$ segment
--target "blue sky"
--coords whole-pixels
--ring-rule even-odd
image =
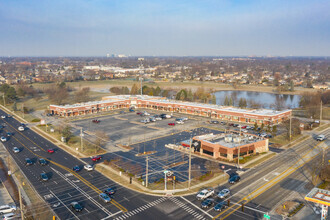
[[[141,0],[137,1],[119,0],[0,0],[0,56],[104,56],[108,53],[142,56],[231,56],[258,55],[289,56],[330,56],[330,0],[194,0]]]

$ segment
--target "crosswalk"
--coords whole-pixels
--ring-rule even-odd
[[[202,220],[206,220],[205,218],[193,209],[189,207],[185,204],[176,198],[174,197],[170,197],[169,200],[170,200],[186,211],[194,217],[194,219]]]
[[[160,198],[152,202],[137,208],[131,211],[129,211],[125,213],[120,216],[115,218],[114,220],[121,220],[132,217],[133,216],[148,209],[161,203],[168,199],[169,198],[163,197]]]

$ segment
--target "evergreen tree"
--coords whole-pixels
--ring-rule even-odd
[[[133,95],[140,94],[138,93],[139,89],[139,88],[137,84],[133,84],[132,88],[131,89],[131,95]]]
[[[254,127],[254,131],[257,131],[258,127],[257,122],[255,122]]]
[[[277,131],[277,127],[275,124],[272,128],[272,131],[271,132],[273,136],[276,136]]]
[[[294,83],[291,79],[290,84],[290,91],[293,92],[294,90]]]
[[[230,96],[229,102],[229,106],[233,106],[233,100]]]
[[[227,106],[229,105],[229,101],[227,96],[226,96],[224,101],[224,105]]]
[[[187,101],[193,101],[193,94],[191,90],[192,89],[189,89],[187,95]]]
[[[215,95],[212,95],[212,102],[211,100],[212,104],[216,104],[216,99]]]

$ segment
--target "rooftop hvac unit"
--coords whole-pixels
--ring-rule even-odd
[[[234,142],[237,143],[239,143],[241,140],[241,138],[237,137],[235,139],[234,137]]]
[[[226,136],[225,138],[225,142],[230,143],[228,142],[232,142],[232,137],[230,136]]]

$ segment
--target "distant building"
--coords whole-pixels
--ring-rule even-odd
[[[278,111],[266,109],[243,109],[232,107],[198,103],[177,101],[155,96],[139,95],[134,96],[128,95],[122,95],[120,96],[111,96],[103,97],[103,101],[98,101],[82,103],[78,103],[73,105],[66,105],[62,106],[54,105],[50,105],[49,108],[53,114],[67,117],[68,116],[72,116],[83,115],[100,112],[132,107],[156,110],[168,112],[174,112],[197,116],[201,116],[226,121],[255,124],[254,123],[268,125],[278,124],[289,118],[291,114],[291,110],[286,110]]]

